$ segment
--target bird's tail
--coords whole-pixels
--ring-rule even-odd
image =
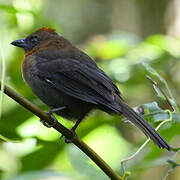
[[[153,141],[156,144],[161,148],[166,148],[164,149],[170,150],[171,148],[168,144],[160,135],[157,131],[153,128],[139,115],[122,100],[120,98],[118,102],[121,108],[121,113],[130,121],[136,126],[142,130],[146,136],[150,137]]]

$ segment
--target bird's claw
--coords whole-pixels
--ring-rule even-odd
[[[53,114],[55,112],[62,110],[66,108],[67,107],[63,106],[61,107],[52,109],[47,112],[47,114],[51,116],[53,118],[54,122],[51,124],[47,123],[45,120],[41,119],[40,120],[41,123],[48,128],[50,128],[54,126],[58,121],[57,120]]]
[[[73,129],[73,128],[69,130],[71,131],[73,135],[71,139],[69,139],[65,137],[65,143],[72,143],[77,136],[77,135]],[[63,135],[61,135],[60,138],[61,139],[65,136]]]
[[[52,124],[50,124],[44,120],[42,119],[40,119],[40,121],[45,127],[50,128],[54,126],[56,124],[57,120],[57,119],[53,117],[54,121]]]
[[[64,136],[65,135],[61,135],[59,139],[61,140]]]

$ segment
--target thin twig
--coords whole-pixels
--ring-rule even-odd
[[[62,134],[68,139],[73,139],[72,142],[73,143],[80,149],[92,160],[96,163],[96,164],[109,178],[113,180],[122,180],[122,179],[107,163],[95,152],[86,144],[78,138],[79,137],[73,138],[73,137],[73,133],[61,124],[62,123],[56,122],[57,123],[53,125],[54,130],[55,129]],[[7,86],[4,86],[4,93],[6,94],[13,99],[18,103],[28,110],[32,112],[32,113],[45,121],[49,124],[52,124],[54,121],[54,119],[48,114],[44,112],[38,107],[23,97]],[[0,81],[0,85],[1,87],[1,83]]]

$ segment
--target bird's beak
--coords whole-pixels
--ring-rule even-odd
[[[26,39],[20,39],[16,40],[10,43],[13,45],[21,48],[25,48],[26,47],[25,40]]]

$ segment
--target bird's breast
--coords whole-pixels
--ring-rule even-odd
[[[31,81],[33,80],[33,76],[38,70],[36,67],[37,61],[36,63],[35,57],[31,56],[25,56],[25,57],[22,63],[22,75],[24,80],[27,84],[31,86]]]

